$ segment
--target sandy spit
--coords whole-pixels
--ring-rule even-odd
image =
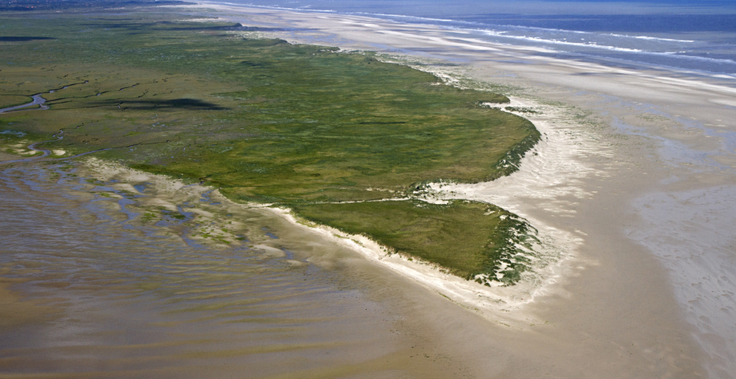
[[[531,216],[530,212],[525,212],[518,196],[512,200],[504,201],[486,193],[469,192],[461,190],[458,186],[440,181],[433,188],[434,192],[425,197],[427,201],[442,201],[448,199],[463,199],[487,202],[501,206],[527,219],[539,232],[538,237],[542,243],[534,248],[539,256],[533,272],[524,273],[522,281],[515,286],[490,288],[446,274],[436,265],[397,255],[388,255],[383,247],[363,236],[349,235],[328,227],[314,225],[314,231],[379,263],[399,274],[416,281],[487,318],[522,328],[526,322],[519,323],[514,321],[534,318],[523,311],[524,306],[534,301],[535,297],[560,289],[551,287],[564,281],[573,264],[570,260],[577,256],[576,250],[582,242],[582,234],[564,231]],[[521,116],[531,120],[544,136],[543,141],[526,156],[517,172],[500,180],[479,185],[503,188],[512,185],[517,194],[532,194],[545,202],[543,207],[551,212],[562,213],[568,212],[563,205],[567,202],[558,198],[571,194],[578,197],[589,196],[579,185],[580,180],[591,175],[605,175],[600,171],[586,165],[576,158],[584,153],[606,154],[606,147],[597,145],[594,137],[580,134],[580,128],[574,131],[564,126],[574,122],[571,116],[560,111],[560,107],[545,105],[530,98],[518,96],[507,106],[534,109],[539,113],[516,113]],[[455,73],[423,66],[412,66],[418,69],[429,71],[448,84],[463,87]],[[242,8],[203,2],[202,8],[213,8],[228,12],[241,12]],[[287,210],[280,209],[275,211],[296,226],[303,227],[307,224],[297,219]],[[341,18],[340,24],[372,27],[378,25]],[[261,17],[262,9],[248,17]],[[387,61],[397,57],[381,57]],[[554,122],[563,117],[566,122]]]

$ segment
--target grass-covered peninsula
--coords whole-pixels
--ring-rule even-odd
[[[352,233],[366,234],[391,249],[438,264],[463,277],[492,273],[501,265],[512,236],[517,234],[522,222],[492,205],[458,201],[443,205],[426,203],[412,198],[412,193],[426,182],[441,180],[472,182],[490,180],[513,171],[518,160],[540,137],[531,123],[522,118],[480,105],[485,102],[508,102],[503,95],[449,87],[430,74],[399,65],[380,62],[372,53],[342,52],[330,47],[291,44],[279,39],[256,39],[257,29],[232,24],[192,22],[177,14],[126,11],[117,15],[108,12],[82,15],[33,12],[0,14],[0,107],[31,101],[29,96],[42,93],[49,110],[0,113],[0,131],[19,131],[40,141],[64,137],[43,146],[70,155],[101,149],[95,156],[124,163],[132,167],[214,186],[233,201],[268,203],[291,208],[301,217]],[[16,133],[0,134],[6,147],[20,138]]]

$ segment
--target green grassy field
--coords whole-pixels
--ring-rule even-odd
[[[433,204],[414,200],[410,201],[389,201],[335,204],[296,205],[295,211],[307,220],[328,225],[349,233],[366,235],[397,252],[436,263],[448,269],[450,273],[473,280],[476,275],[503,272],[504,276],[500,281],[504,283],[513,283],[519,279],[519,274],[525,270],[530,262],[513,255],[507,242],[511,240],[522,245],[533,242],[533,238],[528,237],[528,226],[509,212],[489,204],[467,201],[453,201],[446,204]],[[500,261],[509,266],[508,270],[498,270]]]
[[[132,13],[117,15],[82,16],[71,14],[0,14],[0,89],[0,104],[14,104],[30,95],[44,92],[51,110],[0,114],[0,130],[22,130],[38,137],[63,132],[63,139],[46,145],[72,154],[111,147],[95,156],[122,162],[136,168],[215,186],[231,200],[272,203],[292,208],[300,216],[355,233],[363,233],[392,248],[444,266],[462,277],[491,272],[499,260],[487,247],[505,244],[498,231],[502,210],[483,216],[488,205],[472,203],[431,206],[413,201],[343,204],[349,202],[405,197],[424,183],[441,179],[468,183],[489,180],[512,172],[521,157],[540,137],[533,124],[522,118],[478,105],[482,102],[508,102],[503,95],[446,86],[433,76],[404,66],[379,62],[372,53],[345,53],[329,47],[291,44],[279,39],[249,39],[250,29],[231,24],[190,22],[173,13]]]
[[[20,105],[28,103],[33,100],[27,96],[9,95],[0,95],[0,108],[4,108],[9,107]]]

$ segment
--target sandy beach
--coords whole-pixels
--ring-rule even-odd
[[[548,276],[550,283],[529,303],[512,311],[534,320],[545,320],[546,325],[519,332],[495,325],[467,324],[457,330],[465,345],[475,347],[465,355],[483,377],[503,374],[510,377],[528,377],[533,373],[564,377],[736,377],[736,326],[733,322],[736,262],[732,229],[736,199],[734,167],[736,134],[732,121],[736,115],[733,84],[729,78],[697,76],[691,73],[614,68],[583,62],[535,56],[529,48],[487,43],[429,25],[406,25],[363,17],[202,4],[198,11],[248,25],[284,28],[288,31],[267,33],[293,42],[314,43],[385,53],[387,60],[394,59],[459,78],[503,86],[515,101],[542,111],[535,122],[546,136],[536,155],[528,155],[518,173],[489,184],[442,186],[443,196],[488,201],[524,216],[567,252],[562,264]],[[487,338],[479,338],[474,328],[484,329]],[[502,354],[489,354],[487,349],[502,350]]]

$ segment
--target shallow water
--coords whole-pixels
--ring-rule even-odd
[[[243,210],[232,216],[246,221],[245,233],[248,239],[239,244],[209,244],[187,237],[192,232],[186,222],[172,214],[153,224],[142,224],[135,204],[155,192],[141,182],[140,193],[114,192],[113,183],[91,182],[75,175],[75,165],[50,164],[42,166],[0,166],[0,212],[0,373],[29,375],[53,373],[55,377],[142,377],[267,377],[282,375],[293,377],[325,377],[324,367],[345,374],[355,372],[390,377],[411,373],[411,367],[384,358],[406,347],[410,339],[397,337],[394,323],[400,315],[387,309],[386,302],[371,301],[371,284],[357,275],[348,282],[345,271],[310,263],[299,249],[311,241],[290,242],[275,238],[282,230],[260,214]],[[251,246],[263,239],[278,242],[271,251]],[[210,211],[225,206],[201,197]],[[195,205],[179,204],[182,214]]]

